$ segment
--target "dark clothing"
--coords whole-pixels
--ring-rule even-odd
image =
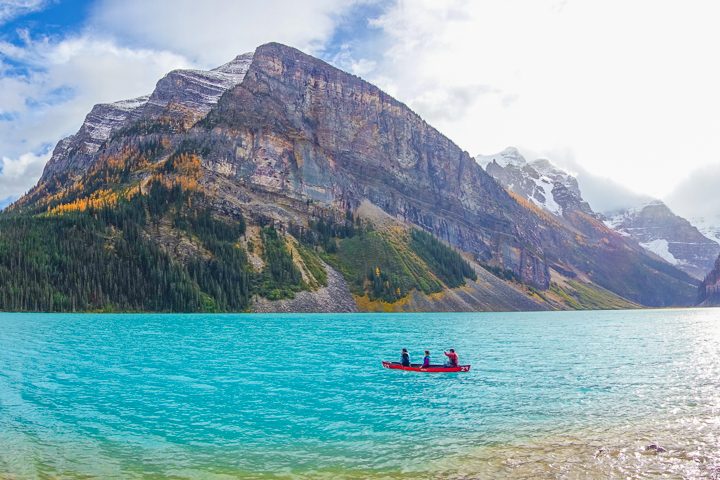
[[[428,356],[426,355],[423,360],[422,368],[428,368],[430,365],[430,356]]]
[[[403,352],[401,356],[401,365],[406,366],[410,366],[410,364],[411,364],[409,355],[407,352]]]

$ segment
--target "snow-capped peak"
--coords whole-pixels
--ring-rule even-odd
[[[116,108],[120,110],[127,111],[131,111],[136,109],[146,104],[150,96],[151,95],[144,95],[136,98],[118,101],[110,103],[105,105]]]
[[[539,159],[528,162],[515,147],[509,147],[495,155],[479,155],[475,160],[484,167],[487,172],[506,188],[526,198],[539,207],[544,209],[557,216],[561,216],[567,211],[582,211],[589,214],[593,213],[588,204],[583,200],[575,177],[555,165],[547,159]]]
[[[490,163],[494,162],[504,168],[508,166],[522,167],[528,163],[516,147],[507,147],[497,154],[489,155],[479,155],[475,157],[476,162],[485,168]]]
[[[235,75],[240,75],[244,76],[248,69],[255,53],[251,52],[239,55],[229,62],[213,69],[210,71],[215,71]]]
[[[690,218],[689,221],[704,235],[708,238],[717,243],[720,244],[720,215],[715,216],[701,216]]]

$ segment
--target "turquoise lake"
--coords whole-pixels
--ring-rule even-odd
[[[275,315],[103,315],[0,314],[0,478],[600,478],[617,477],[712,478],[720,472],[720,309],[540,313]],[[381,359],[398,360],[401,347],[407,347],[417,362],[426,347],[439,362],[444,349],[454,347],[472,370],[464,374],[425,374],[381,369]],[[666,451],[647,448],[654,443]]]

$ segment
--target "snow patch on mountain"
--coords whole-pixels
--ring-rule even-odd
[[[530,200],[534,202],[536,205],[549,211],[555,215],[561,216],[563,212],[562,207],[556,202],[552,192],[554,184],[548,176],[542,176],[541,178],[533,180],[538,188],[543,191],[544,202],[539,201],[536,197],[531,197]]]
[[[664,260],[673,265],[679,265],[686,263],[676,258],[669,250],[669,242],[665,239],[657,239],[649,242],[639,243],[642,247],[664,259]]]
[[[114,102],[108,105],[120,110],[131,111],[136,109],[146,104],[150,96],[151,95],[145,95],[136,98]]]
[[[717,243],[720,244],[720,215],[716,216],[707,216],[690,218],[689,220],[691,224],[695,226],[704,236]]]

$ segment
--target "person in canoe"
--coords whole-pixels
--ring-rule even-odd
[[[410,357],[407,349],[403,347],[401,354],[401,365],[404,366],[409,367],[411,364]]]
[[[453,348],[452,348],[445,352],[444,353],[446,357],[447,355],[448,359],[445,363],[445,367],[457,367],[459,363],[459,359],[457,354]]]
[[[423,359],[423,363],[421,367],[422,368],[429,368],[431,364],[430,352],[429,350],[425,350],[425,355]]]

